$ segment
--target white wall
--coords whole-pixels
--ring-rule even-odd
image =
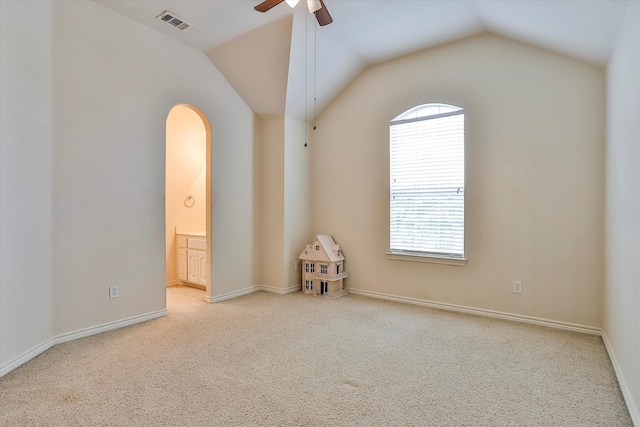
[[[165,196],[166,212],[166,280],[168,284],[175,283],[177,279],[177,244],[175,236],[175,226],[195,226],[204,231],[206,222],[206,150],[207,138],[205,125],[199,115],[186,105],[178,105],[171,110],[167,119],[166,130],[166,192]],[[193,196],[193,205],[189,207],[184,203],[189,195]]]
[[[609,64],[607,77],[608,89],[607,115],[608,119],[606,194],[606,226],[605,257],[606,267],[604,297],[604,336],[632,417],[636,425],[640,425],[640,230],[640,108],[640,3],[632,2],[625,23],[622,28],[616,48]]]
[[[321,115],[312,148],[313,234],[331,234],[344,250],[349,277],[345,285],[353,289],[516,314],[599,328],[602,323],[604,164],[605,77],[601,69],[487,33],[369,68]],[[389,174],[388,121],[413,106],[433,101],[465,107],[466,135],[466,254],[469,262],[463,267],[389,260],[384,253],[389,250]],[[524,280],[524,294],[512,294],[512,280]]]
[[[165,122],[171,107],[183,103],[198,107],[210,120],[213,132],[212,282],[211,291],[214,297],[252,285],[254,261],[253,114],[202,52],[190,48],[90,2],[54,2],[54,100],[55,122],[53,168],[54,183],[53,206],[53,227],[54,333],[59,334],[159,310],[165,308]],[[120,284],[120,299],[108,300],[108,284]]]
[[[52,50],[51,43],[52,29],[50,4],[37,2],[0,1],[0,189],[0,375],[14,367],[11,362],[43,344],[42,349],[50,345],[53,331],[51,257],[52,235],[51,213],[52,209]]]

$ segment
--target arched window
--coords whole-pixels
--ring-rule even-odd
[[[464,110],[460,107],[443,104],[424,104],[406,111],[390,122],[390,254],[440,257],[464,259]]]

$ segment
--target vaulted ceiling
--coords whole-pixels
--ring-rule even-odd
[[[324,0],[335,22],[320,28],[302,0],[293,10],[284,2],[263,14],[252,9],[261,0],[168,0],[146,1],[120,0],[94,0],[100,5],[204,52],[225,76],[252,109],[259,115],[309,115],[308,108],[320,111],[360,73],[368,66],[468,36],[488,31],[597,65],[605,66],[611,53],[618,31],[631,0]],[[167,9],[194,26],[182,32],[155,18]],[[310,108],[309,97],[317,99]]]

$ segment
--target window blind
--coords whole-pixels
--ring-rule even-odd
[[[430,254],[463,258],[464,254],[464,110],[415,118],[390,121],[390,249],[392,253],[407,253]]]

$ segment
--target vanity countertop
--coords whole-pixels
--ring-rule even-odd
[[[199,231],[201,232],[194,231],[196,232],[184,232],[176,233],[177,235],[181,235],[193,237],[206,237],[206,232],[204,231]]]
[[[206,230],[204,226],[176,226],[175,231],[176,235],[182,235],[194,237],[206,237]]]

